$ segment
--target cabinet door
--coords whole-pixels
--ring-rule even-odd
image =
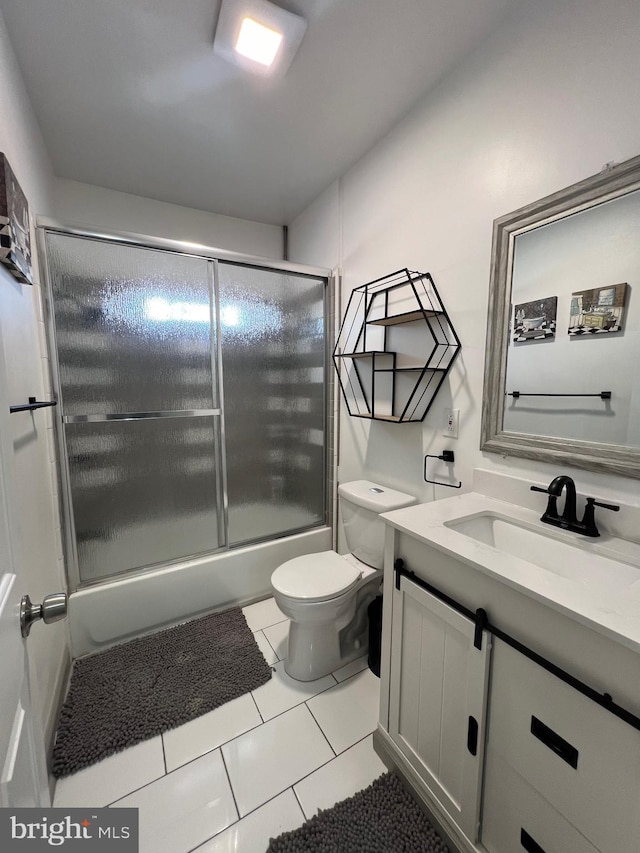
[[[491,751],[499,755],[534,789],[603,853],[637,853],[640,849],[640,735],[636,730],[504,643],[495,640],[493,651],[488,745]],[[485,781],[485,819],[490,816],[489,803],[503,800],[502,792],[491,793],[489,775]],[[556,842],[555,850],[573,850]]]
[[[390,688],[390,735],[442,808],[459,826],[471,841],[477,841],[478,831],[487,687],[491,637],[484,633],[481,650],[474,647],[475,624],[403,576],[399,590],[394,590],[392,622]]]
[[[597,849],[544,798],[519,775],[489,744],[485,757],[485,775],[482,828],[482,845],[490,853],[552,853],[597,853]],[[627,849],[629,853],[633,850],[633,846]]]

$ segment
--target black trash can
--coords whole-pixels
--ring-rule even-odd
[[[381,650],[382,626],[382,617],[383,599],[380,594],[368,605],[369,637],[368,666],[371,671],[378,677],[380,677]]]

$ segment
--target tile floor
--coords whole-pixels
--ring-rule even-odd
[[[284,673],[288,622],[271,598],[242,609],[267,662],[276,668],[268,684],[180,727],[110,757],[57,783],[54,806],[134,807],[139,809],[141,853],[265,853],[270,838],[300,825],[307,818],[362,789],[387,769],[373,751],[371,734],[377,724],[379,683],[362,658],[325,677],[309,683],[295,682]]]

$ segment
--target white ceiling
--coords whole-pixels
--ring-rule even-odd
[[[285,78],[275,81],[247,75],[212,53],[212,41],[220,0],[0,0],[0,5],[57,176],[214,212],[276,224],[287,223],[382,137],[432,85],[491,33],[507,9],[519,0],[278,0],[280,5],[307,18],[308,28],[299,52]]]

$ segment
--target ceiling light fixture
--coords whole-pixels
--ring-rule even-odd
[[[263,25],[249,17],[245,17],[242,22],[235,49],[240,54],[266,66],[272,66],[283,38],[283,34]]]
[[[287,71],[303,38],[307,25],[304,19],[277,6],[267,0],[222,0],[214,41],[214,52],[230,62],[254,73],[279,77]]]

